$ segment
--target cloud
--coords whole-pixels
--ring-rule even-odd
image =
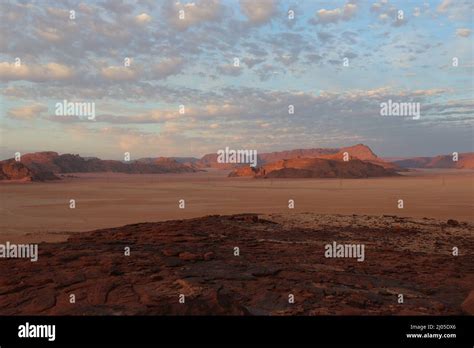
[[[389,24],[393,27],[399,27],[405,25],[407,22],[407,20],[404,9],[400,9],[390,4],[388,0],[382,0],[371,5],[370,11],[375,13],[380,21]],[[415,12],[414,16],[419,16],[420,12],[419,13],[419,8],[415,8]],[[401,13],[402,17],[400,19],[399,16]],[[416,12],[416,9],[418,9],[418,12]],[[403,11],[403,13],[401,12],[398,11]]]
[[[217,67],[218,74],[219,73],[224,75],[233,76],[237,76],[241,75],[243,70],[242,69],[239,65],[239,67],[237,67],[232,64],[225,64]]]
[[[131,135],[123,135],[122,137],[121,135],[119,142],[118,142],[120,149],[124,151],[127,150],[134,149],[137,145],[141,143],[140,139],[138,137]]]
[[[105,0],[102,4],[102,5],[105,10],[113,12],[117,14],[124,14],[129,13],[134,10],[133,9],[133,5],[129,3],[127,3],[122,0]]]
[[[180,30],[186,30],[191,26],[198,25],[205,22],[220,19],[222,14],[222,8],[218,0],[202,0],[189,3],[173,2],[172,4],[168,3],[165,6],[165,13],[171,24],[176,28]],[[180,18],[181,14],[183,18]]]
[[[320,9],[316,13],[317,20],[313,23],[319,23],[323,24],[336,23],[340,21],[347,21],[351,19],[355,15],[357,11],[357,5],[353,3],[347,3],[341,8],[336,8],[332,10]]]
[[[237,104],[207,104],[194,107],[185,105],[184,113],[180,113],[178,106],[174,109],[158,109],[158,108],[126,115],[119,115],[111,113],[97,115],[95,119],[95,123],[117,124],[161,124],[170,122],[177,122],[182,121],[189,125],[189,121],[196,120],[203,121],[207,119],[222,118],[237,118],[242,112],[242,107]],[[65,123],[86,123],[90,121],[86,118],[70,117],[48,117],[47,119],[52,122]]]
[[[5,62],[0,62],[0,80],[6,81],[25,80],[25,81],[40,82],[60,80],[64,80],[72,78],[74,75],[73,71],[67,66],[56,63],[49,63],[44,65],[24,64],[17,66],[13,63]]]
[[[175,75],[180,73],[184,65],[184,60],[178,56],[174,58],[166,58],[151,66],[146,65],[142,66],[134,63],[130,66],[110,66],[101,68],[101,76],[107,80],[116,82],[127,81],[131,82],[134,81],[138,82],[140,80],[149,81],[165,79],[170,76]]]
[[[0,41],[1,61],[12,62],[19,56],[25,65],[16,69],[12,64],[0,63],[0,78],[7,82],[0,89],[6,100],[8,108],[39,103],[48,105],[55,100],[94,100],[98,105],[96,121],[87,123],[77,118],[56,118],[50,122],[35,122],[45,131],[33,137],[39,147],[50,135],[60,138],[63,129],[82,125],[95,129],[107,124],[126,129],[147,129],[161,138],[164,129],[187,130],[193,134],[182,134],[173,151],[189,151],[181,144],[199,144],[199,137],[204,138],[202,146],[215,145],[214,136],[239,137],[245,141],[256,139],[269,140],[269,145],[286,146],[300,145],[300,129],[302,133],[301,144],[311,144],[321,136],[338,138],[345,125],[338,120],[354,126],[356,135],[382,136],[385,126],[400,120],[375,118],[375,123],[365,121],[378,110],[373,110],[374,98],[410,101],[415,98],[436,100],[441,104],[449,98],[435,92],[436,88],[455,88],[460,98],[472,92],[469,70],[473,61],[469,43],[473,36],[464,30],[472,30],[471,21],[452,21],[453,16],[462,12],[469,17],[471,1],[462,0],[444,1],[438,13],[435,9],[441,1],[407,5],[399,1],[373,0],[368,4],[360,1],[310,1],[295,8],[297,2],[217,0],[101,0],[74,4],[77,19],[69,20],[70,1],[60,6],[49,0],[40,6],[36,3],[13,0],[0,3],[0,12],[5,13]],[[390,81],[391,86],[421,86],[416,78],[421,73],[425,78],[423,84],[429,91],[412,91],[405,94],[376,90],[382,81]],[[396,20],[399,8],[412,19],[409,30],[394,30],[405,22]],[[296,9],[298,19],[289,28],[286,10]],[[454,76],[449,52],[455,52],[460,64]],[[288,124],[288,103],[296,105],[296,114]],[[305,25],[309,16],[319,26],[310,31]],[[351,69],[342,69],[342,57],[351,58]],[[5,126],[18,126],[12,115],[5,118]],[[399,146],[395,134],[387,143],[387,148]],[[123,67],[123,57],[134,57],[131,67]],[[458,120],[447,125],[440,122],[437,127],[449,131]],[[178,115],[178,104],[186,105],[186,115]],[[232,65],[233,57],[240,57],[240,69]],[[433,141],[425,141],[435,150],[443,146]],[[259,124],[270,124],[266,133]],[[326,87],[335,94],[320,93]],[[179,20],[179,9],[184,10],[184,18]],[[419,139],[425,133],[410,133]],[[368,94],[351,92],[359,88]],[[77,149],[89,145],[77,142]],[[109,140],[96,139],[100,144]],[[374,129],[371,134],[364,127]]]
[[[46,112],[49,109],[45,106],[40,104],[33,104],[35,105],[23,106],[19,107],[10,109],[7,114],[11,118],[13,118],[23,120],[31,120],[38,117],[42,113]]]
[[[36,29],[38,35],[43,39],[49,42],[53,43],[62,42],[64,39],[64,33],[55,28],[46,28],[44,29]]]
[[[474,9],[474,3],[470,0],[443,0],[437,7],[436,11],[441,14],[447,15],[449,19],[454,20],[459,20],[466,19],[470,20],[472,17],[472,12]]]
[[[253,24],[259,25],[267,22],[271,20],[272,16],[276,13],[277,9],[278,2],[275,0],[257,0],[259,1],[251,0],[240,0],[240,7],[242,11],[247,18]]]
[[[144,25],[148,24],[152,19],[152,17],[146,13],[142,13],[136,16],[135,15],[135,20],[137,24]]]
[[[259,64],[264,62],[265,60],[266,59],[256,58],[243,58],[242,61],[243,62],[247,65],[250,69]]]
[[[153,66],[152,70],[153,74],[153,78],[158,79],[163,79],[169,76],[175,75],[180,73],[184,65],[184,60],[180,58],[170,58],[162,61]]]
[[[456,30],[456,35],[462,37],[469,37],[471,34],[471,30],[467,28],[460,28]]]
[[[180,114],[178,110],[171,110],[153,109],[144,113],[136,115],[130,116],[112,116],[114,115],[106,116],[102,116],[98,118],[98,122],[114,123],[121,124],[134,123],[138,124],[153,123],[158,123],[167,121],[177,119],[185,116]],[[189,112],[189,110],[186,111]]]
[[[105,67],[101,69],[101,75],[105,78],[112,81],[129,81],[136,80],[138,77],[138,72],[134,69],[130,67],[120,66],[108,66],[110,67]]]
[[[452,5],[453,1],[451,0],[444,0],[438,5],[437,10],[438,12],[442,13],[447,12],[450,6]]]
[[[69,10],[52,7],[48,7],[47,9],[46,7],[47,14],[58,18],[59,19],[65,19],[69,17],[70,15],[70,14]]]

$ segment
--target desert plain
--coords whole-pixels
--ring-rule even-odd
[[[248,213],[260,214],[309,212],[319,214],[334,214],[392,215],[424,218],[451,219],[474,222],[474,170],[438,169],[421,169],[405,172],[400,176],[362,179],[271,179],[227,178],[228,171],[210,169],[205,172],[173,174],[78,173],[70,175],[59,181],[21,183],[5,182],[0,184],[0,241],[27,241],[32,242],[65,240],[70,233],[121,226],[126,224],[192,218],[218,214],[222,215]],[[76,209],[70,209],[69,203],[70,199],[76,200]],[[288,209],[288,199],[294,200],[294,209]],[[399,210],[397,201],[403,198],[404,208]],[[185,202],[185,208],[180,210],[178,203],[183,198]]]
[[[369,315],[474,315],[474,201],[473,170],[445,169],[420,169],[404,172],[399,176],[362,179],[260,179],[245,177],[227,177],[229,171],[209,169],[205,172],[170,174],[79,173],[63,176],[62,180],[47,182],[0,183],[1,196],[0,243],[39,243],[39,257],[37,262],[21,259],[4,259],[0,264],[0,314],[11,315]],[[327,258],[324,251],[328,244],[365,245],[364,262],[351,258]],[[69,199],[77,201],[74,210],[69,207]],[[403,209],[398,208],[398,199],[405,201]],[[295,201],[293,210],[287,205],[290,199]],[[182,198],[186,202],[183,210],[178,203]]]

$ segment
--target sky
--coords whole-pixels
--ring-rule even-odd
[[[473,151],[474,77],[474,43],[473,39],[474,3],[469,0],[411,1],[217,0],[170,1],[165,0],[39,1],[2,1],[0,5],[0,159],[11,158],[17,152],[52,151],[121,160],[127,151],[133,158],[167,156],[200,156],[223,149],[253,149],[264,152],[301,148],[340,147],[362,143],[371,147],[376,154],[387,157],[425,156]],[[381,116],[381,104],[390,101],[397,103],[419,103],[421,117]],[[64,101],[94,106],[95,118],[78,114],[66,115],[57,111],[57,104]]]

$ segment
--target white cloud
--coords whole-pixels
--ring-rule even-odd
[[[130,67],[120,66],[110,66],[101,69],[101,75],[105,78],[109,80],[116,81],[128,81],[135,80],[138,76],[138,72]]]
[[[141,13],[135,17],[135,20],[138,24],[143,25],[147,24],[151,21],[152,17],[146,13]]]
[[[36,29],[38,36],[49,42],[54,42],[52,43],[60,42],[64,40],[64,36],[63,32],[59,31],[55,28],[47,28],[43,29]]]
[[[370,11],[375,13],[378,17],[378,19],[386,24],[389,24],[394,27],[399,27],[407,23],[407,19],[405,14],[406,10],[399,8],[395,7],[394,5],[390,4],[388,0],[382,0],[371,5]],[[420,16],[421,13],[420,8],[416,7],[413,12],[413,16],[416,17]],[[400,14],[403,13],[403,17],[400,18]],[[404,12],[398,12],[402,10]]]
[[[278,4],[276,0],[257,0],[259,1],[251,0],[240,0],[240,6],[242,11],[251,23],[256,24],[262,24],[268,22],[276,12]]]
[[[133,115],[122,116],[110,115],[99,115],[96,117],[96,121],[99,122],[114,124],[144,124],[159,123],[172,120],[177,119],[184,116],[184,115],[179,114],[178,110],[169,110],[153,109],[139,114]]]
[[[56,63],[50,63],[43,65],[36,65],[22,64],[17,67],[14,63],[4,62],[0,62],[0,80],[6,81],[23,80],[37,82],[60,80],[64,80],[69,79],[74,76],[73,71],[68,67],[64,65]]]
[[[460,28],[456,30],[456,35],[462,37],[469,37],[471,34],[471,30],[467,28]]]
[[[448,11],[449,7],[451,6],[453,1],[451,0],[443,0],[439,5],[437,8],[437,11],[443,13],[447,11]]]
[[[171,6],[166,8],[167,16],[173,26],[180,30],[184,30],[194,25],[197,25],[204,22],[218,19],[222,9],[218,0],[201,0],[196,2],[186,3],[176,2]],[[181,13],[184,18],[179,18]]]
[[[49,109],[45,106],[40,104],[33,104],[35,105],[23,106],[19,107],[10,109],[8,112],[8,116],[12,118],[24,120],[31,120],[37,117],[42,113],[48,110]]]
[[[171,58],[162,61],[156,64],[153,68],[153,77],[156,79],[162,79],[172,75],[176,75],[176,74],[180,73],[184,65],[184,63],[183,59],[179,58],[175,58],[171,59]]]
[[[472,19],[472,13],[474,9],[474,3],[470,0],[455,0],[457,1],[449,0],[443,0],[436,9],[438,13],[448,16],[449,19],[452,20]]]
[[[352,3],[347,3],[341,8],[336,8],[332,10],[321,9],[316,12],[317,22],[325,24],[330,23],[335,23],[341,21],[348,21],[354,16],[357,11],[357,5]]]

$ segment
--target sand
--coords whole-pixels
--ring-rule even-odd
[[[126,224],[198,217],[214,214],[234,214],[250,212],[264,214],[289,212],[288,199],[294,199],[295,207],[291,212],[308,212],[322,214],[398,215],[408,217],[426,217],[444,220],[451,219],[474,222],[474,170],[422,170],[406,173],[401,177],[362,179],[270,179],[227,178],[228,171],[214,171],[186,174],[133,175],[111,173],[75,174],[76,178],[67,178],[59,182],[31,183],[0,183],[0,241],[62,241],[71,233],[103,228],[118,227]],[[76,199],[76,209],[69,209],[69,199]],[[404,209],[397,209],[397,199],[404,199]],[[181,198],[185,200],[185,209],[179,209],[178,202]]]

